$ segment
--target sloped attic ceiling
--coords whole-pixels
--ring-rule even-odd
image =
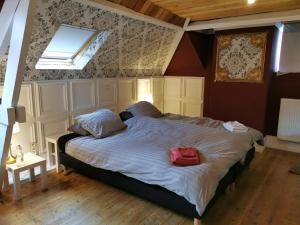
[[[72,0],[43,0],[38,3],[30,45],[27,60],[26,71],[24,75],[24,81],[39,80],[82,79],[98,77],[121,77],[161,75],[162,70],[171,47],[171,45],[177,31],[148,23],[120,15],[91,6],[85,3]],[[61,24],[66,24],[94,29],[98,31],[106,31],[110,32],[110,36],[92,59],[83,70],[79,71],[71,70],[36,70],[35,66],[38,60],[48,45],[57,30]],[[0,67],[0,81],[3,81],[4,77],[7,57],[5,57],[1,60]]]

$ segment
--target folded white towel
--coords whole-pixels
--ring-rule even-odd
[[[240,123],[237,121],[230,121],[226,123],[224,123],[226,127],[227,127],[234,130],[243,130],[241,131],[245,130],[248,130],[248,128],[244,125]]]
[[[248,130],[248,128],[244,125],[240,123],[237,121],[228,121],[230,122],[223,123],[224,128],[231,132],[236,133],[240,133],[247,132]]]
[[[239,129],[229,126],[225,124],[224,125],[223,124],[224,128],[233,133],[241,133],[249,131],[248,130],[248,128],[243,128],[245,129],[239,128]]]

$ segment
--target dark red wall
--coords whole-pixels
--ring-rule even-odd
[[[165,73],[166,76],[205,76],[210,73],[211,53],[212,53],[211,49],[213,38],[213,36],[205,35],[199,33],[191,32],[186,32],[183,36],[170,63]]]
[[[0,12],[2,7],[3,6],[4,0],[0,0]]]
[[[210,89],[205,99],[207,102],[205,111],[205,115],[210,117],[227,121],[228,120],[237,120],[245,124],[260,130],[260,131],[265,132],[267,106],[267,102],[269,86],[273,72],[272,69],[272,53],[274,34],[274,27],[269,27],[265,28],[246,29],[238,30],[232,30],[219,32],[215,35],[225,34],[267,31],[268,33],[265,62],[264,66],[265,70],[263,80],[263,84],[254,83],[232,82],[215,82],[214,80],[216,57],[216,40],[214,44],[212,71],[211,76],[207,77],[206,88]]]
[[[201,49],[194,45],[190,34],[185,34],[177,49],[175,54],[165,74],[166,75],[192,75],[205,76],[205,89],[204,112],[204,116],[227,121],[228,120],[237,120],[241,122],[265,132],[266,130],[266,125],[267,103],[269,86],[273,71],[271,70],[273,57],[272,53],[274,34],[275,29],[272,27],[261,27],[263,28],[240,29],[217,32],[215,36],[221,34],[246,33],[252,32],[267,31],[268,35],[266,54],[265,65],[264,84],[233,82],[215,82],[214,74],[216,49],[216,41],[211,42],[211,36],[200,35],[199,42],[203,41],[210,51],[202,51],[195,55],[195,51],[201,51]],[[199,57],[200,56],[204,56],[208,59],[206,63],[202,61],[204,57]],[[193,35],[194,39],[197,35]],[[198,61],[202,62],[197,64]]]
[[[267,126],[266,124],[267,129],[266,133],[272,135],[277,135],[277,130],[279,114],[280,106],[280,99],[283,98],[289,98],[300,99],[300,73],[298,74],[289,74],[278,76],[275,75],[272,77],[271,84],[268,101],[267,122]]]

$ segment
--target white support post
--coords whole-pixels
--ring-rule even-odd
[[[5,177],[6,163],[8,152],[9,147],[10,149],[10,142],[12,134],[12,127],[14,126],[0,124],[0,155],[1,159],[0,176],[0,187],[4,186],[3,185],[4,179]],[[1,194],[1,189],[3,188],[0,188],[0,192]]]
[[[3,5],[0,16],[1,25],[0,34],[0,58],[3,56],[9,45],[9,43],[11,36],[12,22],[14,17],[14,13],[16,10],[19,3],[19,0],[6,0]]]
[[[35,0],[21,0],[15,13],[12,30],[12,34],[10,44],[10,48],[8,58],[6,73],[6,78],[4,82],[4,86],[2,102],[2,106],[11,107],[17,106],[25,67],[27,52],[31,35],[31,26],[33,22],[33,9],[34,11],[33,4]]]
[[[4,32],[0,33],[0,53],[5,52],[8,45],[8,37],[10,37],[10,46],[5,77],[2,104],[0,107],[0,113],[1,115],[0,122],[0,186],[2,187],[5,168],[6,166],[6,162],[12,134],[12,128],[16,119],[20,118],[20,122],[25,122],[25,110],[21,107],[17,108],[17,104],[19,99],[20,90],[24,72],[27,54],[31,33],[31,26],[33,23],[34,11],[36,0],[6,0],[0,14],[0,24],[4,24],[5,28]]]

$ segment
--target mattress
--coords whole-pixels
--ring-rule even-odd
[[[201,126],[206,127],[214,128],[221,131],[230,132],[225,129],[223,125],[224,121],[218,120],[213,119],[208,117],[191,117],[175,114],[169,113],[167,113],[162,117],[159,119],[166,120],[173,120],[182,122]],[[236,133],[231,133],[232,135],[243,136],[248,136],[248,138],[252,139],[252,143],[254,144],[256,142],[263,144],[263,136],[261,132],[257,130],[250,127],[248,127],[248,132]]]
[[[79,137],[73,139],[68,142],[66,146],[66,153],[71,156],[81,161],[94,167],[121,173],[127,176],[141,181],[148,184],[158,185],[177,194],[196,206],[197,212],[202,215],[207,205],[213,197],[219,182],[233,165],[244,157],[246,153],[251,147],[254,139],[256,138],[254,134],[235,135],[224,130],[183,122],[179,120],[157,119],[146,117],[135,117],[125,121],[128,126],[126,130],[107,138],[101,139],[96,139],[91,136]],[[171,164],[168,157],[169,149],[177,146],[192,146],[198,148],[200,154],[203,159],[203,163],[199,165],[186,167],[176,167]]]

